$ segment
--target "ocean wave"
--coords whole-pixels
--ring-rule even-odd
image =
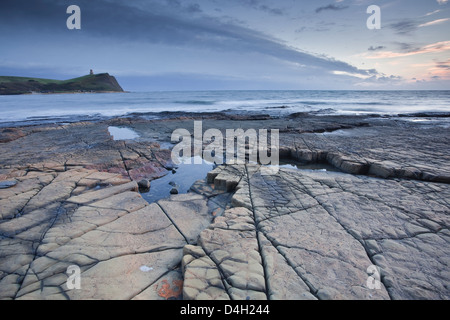
[[[158,113],[166,111],[184,113],[219,112],[235,113],[256,112],[262,112],[277,116],[298,112],[336,113],[351,114],[367,113],[388,114],[399,114],[421,112],[450,112],[449,97],[450,91],[429,91],[419,92],[395,91],[391,92],[383,91],[362,92],[358,91],[209,91],[201,92],[148,92],[121,94],[81,95],[54,95],[0,96],[0,123],[29,120],[33,122],[46,121],[72,121],[72,119],[88,119],[104,117],[143,115],[149,117],[159,117]]]
[[[339,102],[340,104],[347,105],[355,105],[372,106],[391,106],[396,105],[392,103],[382,102]]]
[[[188,100],[184,101],[174,101],[175,104],[179,104],[194,105],[214,105],[215,103],[215,101],[211,101],[197,100]]]
[[[306,105],[322,105],[333,104],[333,103],[325,101],[299,101],[296,103]]]
[[[371,102],[353,101],[348,101],[342,100],[340,101],[300,101],[298,102],[299,104],[315,106],[320,105],[353,105],[374,106],[391,106],[395,105],[395,104],[387,102],[374,102],[376,101]]]

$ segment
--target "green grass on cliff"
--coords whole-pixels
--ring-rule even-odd
[[[60,80],[24,77],[4,76],[0,76],[0,94],[24,94],[33,92],[48,93],[82,92],[107,92],[112,91],[119,92],[123,91],[115,78],[106,73],[89,75],[66,80]]]
[[[84,76],[67,80],[57,80],[51,79],[37,78],[27,77],[5,76],[0,76],[0,83],[4,83],[23,82],[32,82],[32,81],[43,84],[55,83],[56,84],[61,84],[73,82],[78,82],[86,80],[95,78],[96,75],[87,75],[85,76]]]
[[[55,83],[59,83],[62,81],[60,80],[46,79],[36,78],[26,77],[6,76],[0,76],[0,83],[8,83],[21,82],[34,81],[42,84]]]

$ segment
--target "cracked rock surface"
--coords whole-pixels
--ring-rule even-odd
[[[150,204],[144,200],[138,192],[137,180],[142,176],[151,179],[166,173],[165,165],[170,165],[168,152],[159,149],[158,144],[150,143],[111,141],[105,125],[76,124],[64,126],[38,128],[24,136],[2,145],[0,177],[3,182],[0,194],[0,299],[180,299],[182,287],[181,264],[183,247],[189,243],[195,243],[198,235],[210,222],[206,196],[193,194],[174,196],[168,201]],[[68,287],[69,269],[72,265],[79,267],[81,274],[81,290],[72,290]]]
[[[204,120],[204,128],[279,128],[282,156],[313,163],[326,162],[342,170],[338,172],[298,170],[281,167],[276,174],[258,165],[219,166],[193,185],[190,193],[174,195],[154,203],[146,202],[138,192],[138,181],[155,179],[173,171],[169,151],[162,148],[175,128],[193,129],[193,118],[183,118],[154,121],[118,119],[107,122],[35,126],[9,130],[0,140],[0,299],[242,299],[310,300],[322,299],[450,299],[450,272],[450,208],[448,127],[422,127],[418,124],[352,117],[312,117],[305,115],[287,119],[231,119],[215,116]],[[135,141],[114,141],[108,133],[108,125],[127,125],[136,130],[142,138]],[[68,288],[70,266],[79,266],[81,274],[81,290]],[[374,276],[373,266],[380,272],[380,278]]]
[[[266,175],[253,166],[235,166],[233,171],[241,170],[243,177],[232,200],[234,208],[228,210],[207,229],[201,233],[198,247],[185,250],[183,269],[185,274],[184,297],[188,299],[222,297],[235,299],[448,299],[450,280],[448,269],[450,253],[449,211],[447,200],[450,195],[449,185],[415,181],[389,180],[329,172],[310,172],[297,170],[281,169],[277,175]],[[368,268],[373,265],[381,269],[380,290],[373,290],[366,285],[369,275]],[[218,281],[218,274],[223,281]]]
[[[136,192],[138,184],[125,180],[120,184],[99,189],[87,190],[78,195],[76,191],[84,181],[95,180],[99,184],[118,177],[112,174],[83,169],[77,169],[64,172],[37,173],[18,178],[17,188],[32,189],[26,199],[21,204],[22,208],[2,206],[2,219],[0,225],[0,292],[1,298],[30,299],[126,299],[135,298],[147,291],[167,280],[165,276],[178,269],[181,260],[183,247],[187,244],[186,239],[170,218],[171,208],[164,210],[157,203],[149,204]],[[68,290],[66,282],[68,278],[67,268],[72,265],[80,266],[82,274],[82,290]],[[0,194],[1,201],[14,199],[17,189],[5,189]],[[182,203],[188,199],[180,199],[180,204],[177,209],[185,211]],[[190,225],[197,228],[195,219],[191,219]],[[178,277],[171,281],[180,281],[179,270]]]

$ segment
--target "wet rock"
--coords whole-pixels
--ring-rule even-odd
[[[13,141],[22,137],[26,135],[26,133],[21,130],[17,128],[5,128],[0,130],[0,143],[4,143]]]
[[[150,181],[146,179],[143,179],[138,182],[138,184],[139,188],[145,190],[149,191],[148,190],[150,189],[151,185]]]
[[[15,180],[8,180],[6,181],[0,181],[0,189],[5,189],[10,188],[16,185],[17,183],[17,181]]]

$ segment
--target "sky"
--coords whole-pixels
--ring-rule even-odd
[[[1,0],[0,5],[0,75],[25,76],[58,79],[67,79],[88,74],[91,68],[96,73],[106,72],[115,76],[126,91],[191,90],[433,90],[450,89],[450,0],[396,0],[388,1],[366,0],[139,0]],[[69,5],[78,5],[81,11],[81,29],[68,30],[66,22],[71,15],[66,12]],[[366,22],[372,15],[366,11],[370,5],[378,5],[381,13],[381,29],[369,29]]]

